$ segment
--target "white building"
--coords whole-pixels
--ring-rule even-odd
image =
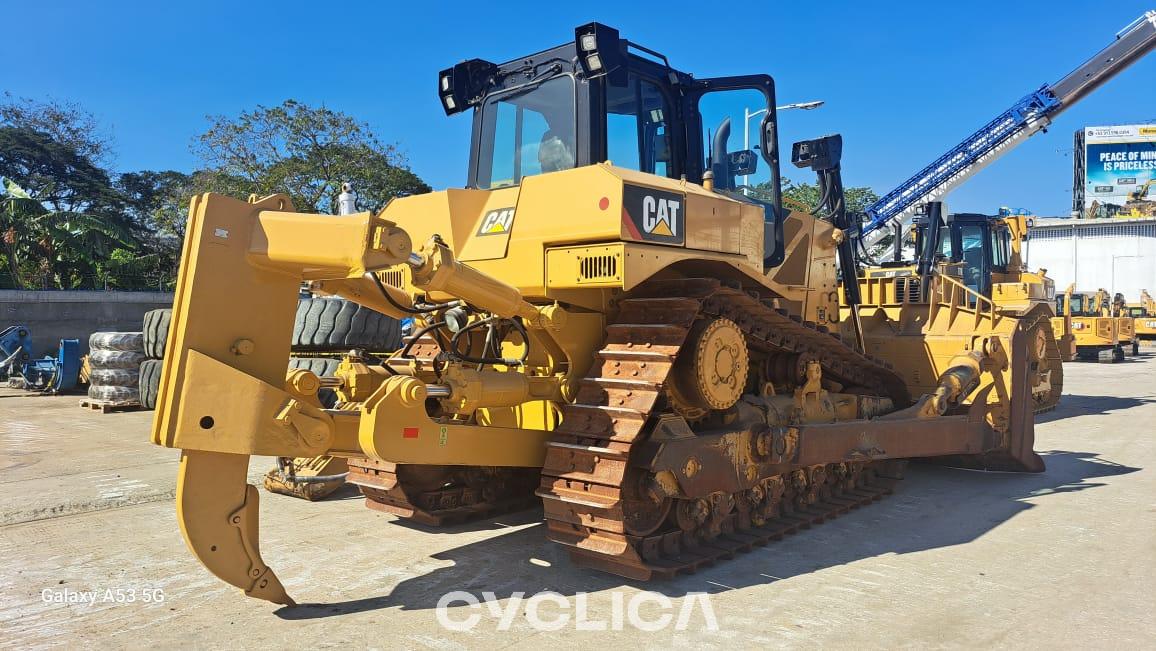
[[[1156,296],[1156,218],[1088,219],[1037,219],[1025,247],[1028,267],[1032,269],[1045,268],[1048,276],[1054,279],[1057,293],[1061,293],[1074,281],[1078,290],[1106,289],[1113,293],[1122,293],[1128,302],[1136,302],[1143,288]]]

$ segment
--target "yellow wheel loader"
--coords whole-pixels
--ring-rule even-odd
[[[1072,284],[1062,297],[1057,297],[1057,311],[1062,313],[1065,319],[1070,320],[1072,332],[1075,337],[1076,359],[1082,361],[1096,361],[1104,363],[1115,363],[1123,360],[1124,354],[1121,344],[1120,333],[1121,319],[1112,316],[1112,309],[1109,303],[1108,294],[1103,288],[1095,292],[1085,292],[1077,291]]]
[[[282,194],[248,202],[209,193],[192,201],[152,439],[158,445],[182,449],[177,492],[178,521],[189,549],[212,573],[256,598],[293,603],[259,550],[258,490],[245,482],[250,456],[362,458],[392,507],[423,517],[536,496],[544,508],[548,538],[566,547],[576,563],[641,580],[697,570],[877,500],[892,491],[907,459],[930,459],[989,469],[1040,472],[1044,461],[1033,451],[1035,394],[1046,349],[1032,319],[1001,312],[941,265],[926,272],[928,300],[909,306],[897,295],[903,279],[851,282],[842,319],[839,276],[856,278],[840,209],[820,217],[782,208],[774,80],[765,74],[699,79],[672,68],[662,55],[621,38],[617,31],[596,22],[577,28],[573,41],[499,65],[475,58],[443,71],[436,81],[446,114],[474,111],[468,187],[395,199],[379,212],[332,217],[298,213]],[[330,377],[286,367],[300,282],[384,313],[417,319],[414,334],[402,349],[378,365],[347,358]],[[755,150],[729,149],[731,119],[705,121],[703,108],[730,92],[754,93],[765,107]],[[843,204],[832,138],[796,144],[791,160],[821,172],[830,206]],[[753,200],[737,186],[761,162],[770,169],[770,200]],[[881,310],[903,325],[891,345],[877,335]],[[340,408],[322,409],[316,395],[324,387],[338,392]]]
[[[1074,358],[1075,347],[1069,319],[1055,316],[1055,285],[1044,269],[1030,272],[1023,260],[1022,243],[1027,240],[1032,218],[1022,215],[947,214],[942,202],[931,202],[919,207],[912,225],[916,260],[904,260],[902,244],[897,232],[892,260],[864,269],[859,281],[861,295],[868,297],[859,311],[870,352],[889,360],[897,353],[912,359],[921,356],[913,351],[928,342],[944,342],[944,351],[933,351],[927,364],[912,362],[898,366],[908,374],[907,383],[917,385],[934,377],[949,363],[961,337],[971,328],[976,336],[1007,328],[1024,327],[1039,349],[1031,363],[1033,400],[1037,414],[1057,406],[1063,388],[1063,362]],[[955,311],[941,311],[946,292],[959,294]],[[963,320],[957,311],[966,310],[970,316]],[[844,319],[849,315],[849,307],[843,307]]]

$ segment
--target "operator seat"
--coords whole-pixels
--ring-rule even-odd
[[[537,152],[539,162],[542,173],[547,173],[575,168],[575,157],[569,146],[557,131],[550,129],[543,134]]]

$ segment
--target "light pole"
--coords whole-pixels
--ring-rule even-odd
[[[750,150],[749,137],[749,123],[750,119],[766,113],[767,109],[765,108],[752,112],[748,108],[744,107],[744,150]],[[801,110],[811,110],[820,107],[825,103],[822,99],[817,101],[812,101],[786,104],[781,106],[776,106],[776,111],[796,109]],[[748,175],[743,175],[743,186],[748,185],[749,179]]]

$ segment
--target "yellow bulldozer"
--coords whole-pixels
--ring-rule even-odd
[[[1059,403],[1063,382],[1063,362],[1073,360],[1076,350],[1069,319],[1055,314],[1055,285],[1044,269],[1030,271],[1025,264],[1022,249],[1032,223],[1031,216],[1010,213],[993,216],[970,213],[948,214],[943,202],[932,202],[918,207],[910,233],[914,240],[915,260],[905,260],[898,230],[891,260],[864,269],[860,278],[861,294],[870,298],[859,310],[872,353],[892,360],[894,352],[884,352],[894,347],[919,347],[921,338],[996,331],[1004,327],[1025,329],[1041,351],[1032,362],[1033,399],[1037,413],[1054,408]],[[898,366],[915,375],[906,378],[910,384],[937,373],[947,361],[940,356],[938,364],[926,367],[912,361]],[[963,298],[957,299],[970,314],[965,320],[955,311],[942,312],[943,291],[949,287]],[[941,294],[931,291],[929,281],[936,282]],[[918,355],[908,352],[904,356],[913,361]],[[850,308],[843,307],[845,318]]]
[[[1101,289],[1094,292],[1078,291],[1072,283],[1063,295],[1057,297],[1057,312],[1063,315],[1063,319],[1069,322],[1071,330],[1075,337],[1076,359],[1080,361],[1096,361],[1106,363],[1123,362],[1124,354],[1121,335],[1121,318],[1113,316],[1113,310],[1107,291]],[[1053,330],[1061,326],[1053,320]]]
[[[515,506],[534,494],[544,508],[547,538],[568,548],[576,563],[639,580],[690,572],[870,503],[891,492],[908,459],[926,459],[985,469],[1038,472],[1045,466],[1034,450],[1034,409],[1055,371],[1040,365],[1050,354],[1036,314],[999,310],[945,262],[920,274],[922,302],[906,303],[909,280],[857,278],[846,232],[836,139],[796,143],[791,160],[820,174],[829,210],[818,216],[782,207],[774,79],[764,74],[700,79],[674,69],[662,55],[621,38],[615,29],[591,22],[565,44],[499,65],[473,58],[438,74],[438,96],[447,114],[474,112],[468,187],[395,199],[379,212],[332,217],[298,213],[283,194],[245,201],[208,193],[192,200],[152,441],[182,451],[177,488],[178,521],[190,551],[213,573],[253,597],[286,604],[293,602],[259,553],[258,490],[245,482],[250,456],[364,458],[350,478],[384,494],[381,501],[416,518]],[[415,331],[404,347],[380,364],[347,358],[330,377],[286,365],[300,282],[387,314],[416,318]],[[705,124],[702,107],[736,91],[755,93],[764,105],[755,149],[729,150],[730,119]],[[767,200],[750,197],[737,182],[761,162],[770,169]],[[338,408],[322,409],[316,395],[322,387],[338,391]]]

